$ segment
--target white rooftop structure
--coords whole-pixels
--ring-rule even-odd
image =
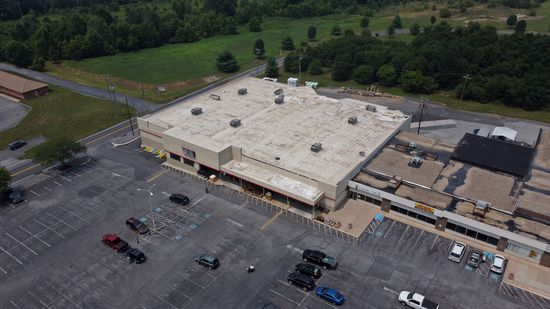
[[[517,131],[513,129],[506,127],[495,127],[492,131],[489,137],[494,138],[501,139],[512,142],[515,141],[517,135]]]

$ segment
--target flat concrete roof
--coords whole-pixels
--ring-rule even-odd
[[[242,155],[315,180],[335,185],[359,165],[363,163],[380,147],[407,121],[408,117],[399,111],[389,110],[385,107],[371,104],[376,107],[376,113],[366,110],[368,103],[351,99],[338,100],[318,95],[310,87],[294,87],[253,78],[246,78],[217,89],[212,93],[220,96],[220,100],[211,99],[209,92],[188,101],[143,118],[145,120],[163,127],[171,128],[170,135],[183,140],[192,136],[206,145],[211,142],[214,149],[229,145],[242,148]],[[276,89],[284,89],[284,103],[280,105],[274,103]],[[310,146],[315,143],[322,143],[322,150],[317,153],[311,151]],[[231,119],[240,119],[242,124],[236,128],[229,126]],[[202,114],[195,116],[191,114],[191,108],[202,107]],[[353,116],[358,117],[358,124],[348,124],[348,118]],[[241,95],[236,92],[241,88],[247,88],[247,95]]]

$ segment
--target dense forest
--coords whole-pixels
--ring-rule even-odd
[[[290,54],[285,60],[285,70],[298,73],[298,54],[303,54],[304,58],[301,62],[302,71],[308,70],[313,74],[321,74],[320,67],[330,69],[332,79],[337,81],[354,80],[362,84],[378,83],[387,86],[399,86],[408,92],[430,93],[436,90],[455,90],[458,96],[463,92],[464,98],[483,102],[500,101],[507,105],[530,110],[540,109],[550,103],[550,36],[519,33],[511,35],[498,35],[495,28],[490,26],[481,27],[479,23],[471,23],[466,27],[451,28],[447,23],[443,22],[437,25],[429,26],[416,36],[412,43],[382,41],[372,36],[367,32],[363,35],[356,35],[348,31],[344,36],[322,43],[316,47],[306,47]]]

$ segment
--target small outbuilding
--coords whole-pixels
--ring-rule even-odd
[[[43,83],[28,79],[12,74],[0,70],[0,93],[22,100],[26,99],[30,99],[36,97],[48,94],[49,90],[48,85]]]

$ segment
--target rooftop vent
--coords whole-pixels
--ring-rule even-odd
[[[349,117],[348,119],[348,123],[351,124],[356,124],[358,121],[357,117],[353,116],[354,117]]]
[[[276,95],[275,98],[274,102],[277,104],[281,104],[284,103],[284,94],[278,94],[280,95]]]
[[[239,90],[238,88],[238,93],[239,95],[243,95],[247,94],[247,88],[240,88]]]
[[[491,207],[491,203],[486,202],[481,200],[478,200],[475,207],[476,209],[486,211]]]
[[[239,119],[234,119],[230,121],[230,125],[233,127],[239,127],[241,124],[241,120]]]
[[[311,151],[318,153],[322,148],[322,144],[320,143],[314,143],[311,147]]]
[[[274,91],[274,94],[277,95],[283,94],[284,90],[283,92],[283,89],[278,89]]]
[[[218,101],[222,99],[221,98],[219,95],[214,94],[210,94],[210,96],[209,96],[211,99],[218,100]]]
[[[366,105],[366,110],[374,113],[377,111],[376,107],[372,105]]]
[[[202,108],[192,108],[191,110],[191,114],[194,115],[198,115],[202,114]]]
[[[366,156],[365,151],[359,151],[359,155],[363,157],[365,157]]]
[[[402,182],[402,178],[399,176],[396,175],[389,179],[388,183],[388,187],[392,188],[393,189],[397,189],[400,185]]]
[[[422,163],[422,159],[420,157],[416,157],[416,156],[414,157],[409,161],[408,166],[415,167],[420,167]]]

